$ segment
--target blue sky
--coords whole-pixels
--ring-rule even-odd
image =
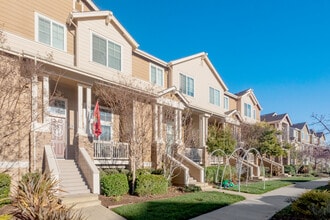
[[[273,112],[282,113],[288,113],[293,123],[305,122],[312,123],[311,113],[322,114],[330,117],[330,7],[330,1],[326,0],[205,0],[168,0],[164,1],[150,0],[94,0],[95,4],[102,10],[110,10],[131,35],[140,45],[140,49],[153,55],[165,61],[173,60],[201,52],[207,52],[210,59],[231,92],[235,93],[249,88],[253,89],[263,109],[262,114]]]

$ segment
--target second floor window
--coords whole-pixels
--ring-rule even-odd
[[[93,33],[92,40],[92,59],[93,61],[98,63],[112,68],[121,71],[121,46],[117,44],[98,36],[94,34]]]
[[[251,109],[252,111],[251,106],[250,104],[244,103],[244,116],[251,118]]]
[[[61,50],[65,50],[66,34],[65,26],[52,20],[40,15],[36,15],[36,24],[37,22],[36,29],[36,39],[37,41],[48,45]]]
[[[220,91],[211,87],[209,87],[209,102],[212,104],[216,104],[214,105],[220,106]]]
[[[164,70],[161,68],[157,67],[153,65],[151,65],[150,72],[150,77],[151,83],[161,86],[165,85],[164,84]]]
[[[180,74],[180,91],[185,94],[190,96],[194,97],[194,79],[183,74]]]
[[[229,98],[228,97],[224,97],[224,108],[225,110],[229,110]]]

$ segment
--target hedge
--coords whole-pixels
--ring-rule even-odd
[[[163,194],[167,193],[168,187],[168,182],[165,177],[161,175],[147,174],[142,174],[137,177],[136,181],[136,185],[135,192],[138,196],[143,196],[152,195]]]
[[[217,180],[216,182],[216,177],[218,166],[212,166],[206,167],[206,181],[209,183],[218,183],[221,181],[222,175],[224,169],[224,165],[220,165],[218,175]],[[235,167],[231,166],[226,166],[225,174],[224,175],[223,179],[229,179],[236,179],[237,175],[237,171]],[[231,175],[230,177],[230,171],[231,169],[231,173],[232,177]]]
[[[128,181],[126,174],[122,173],[116,173],[112,174],[102,175],[100,181],[101,193],[102,193],[107,196],[119,196],[127,194],[129,190],[129,186]]]

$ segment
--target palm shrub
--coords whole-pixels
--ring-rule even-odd
[[[9,175],[4,173],[0,173],[0,206],[4,204],[6,204],[10,203],[9,195],[10,189],[11,179]]]
[[[55,195],[59,190],[57,189],[58,181],[53,178],[49,173],[28,173],[27,175],[23,176],[22,180],[17,184],[16,191],[13,198],[13,203],[14,209],[11,214],[15,217],[19,219],[28,220],[36,219],[51,220],[59,219],[63,220],[76,219],[83,219],[80,215],[72,211],[72,207],[66,207],[59,203],[59,198]]]
[[[305,193],[292,203],[292,210],[297,213],[298,213],[302,216],[308,217],[312,219],[330,219],[330,191],[326,190],[323,191],[319,190],[313,190]]]

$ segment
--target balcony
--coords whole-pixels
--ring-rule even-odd
[[[129,164],[129,145],[128,143],[109,141],[94,140],[93,144],[94,146],[94,162],[97,166],[101,167],[116,168],[126,168]]]

